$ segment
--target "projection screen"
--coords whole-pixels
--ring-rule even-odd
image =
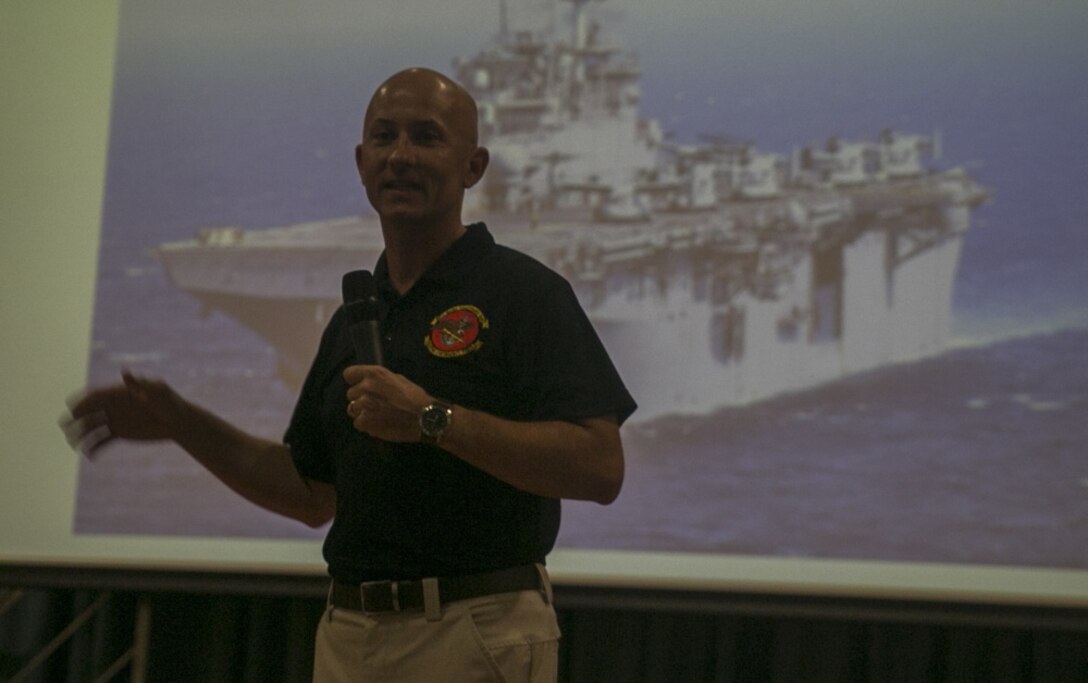
[[[485,182],[469,194],[469,218],[486,220],[498,239],[528,252],[568,276],[641,407],[624,429],[628,480],[612,506],[564,502],[562,532],[549,564],[559,583],[1088,606],[1088,361],[1088,235],[1084,178],[1088,9],[1073,0],[1029,8],[1021,3],[701,0],[666,3],[570,0],[165,2],[55,4],[3,10],[5,106],[3,138],[4,432],[0,563],[321,574],[321,534],[246,504],[170,445],[115,446],[91,461],[70,452],[56,423],[67,397],[82,387],[116,381],[122,368],[165,379],[186,396],[258,434],[281,436],[322,325],[336,307],[341,273],[374,264],[376,224],[356,177],[352,155],[366,101],[382,78],[400,68],[422,64],[456,76],[476,95],[493,161]]]

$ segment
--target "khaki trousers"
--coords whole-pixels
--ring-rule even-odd
[[[559,630],[548,587],[546,592],[531,590],[487,596],[454,602],[430,609],[432,619],[423,611],[370,614],[329,606],[317,628],[313,683],[382,682],[456,683],[485,682],[522,683],[552,683],[557,680]]]

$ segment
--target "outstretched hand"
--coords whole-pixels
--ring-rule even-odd
[[[163,381],[140,378],[125,370],[122,374],[123,383],[90,391],[78,397],[70,406],[70,414],[61,418],[61,426],[70,445],[90,458],[102,448],[116,439],[147,441],[172,438],[172,426],[175,422],[183,399]]]

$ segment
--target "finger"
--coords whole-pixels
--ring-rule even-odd
[[[65,399],[65,403],[68,407],[70,411],[76,408],[87,396],[88,392],[85,390],[81,390],[70,395]]]
[[[103,424],[89,431],[79,443],[77,449],[81,454],[89,460],[93,460],[102,448],[113,441],[115,437],[107,424]]]
[[[367,388],[362,383],[349,387],[346,393],[347,400],[350,402],[356,402],[362,405],[371,405],[375,403],[376,399],[379,394],[378,387],[371,385]]]
[[[82,391],[73,394],[66,399],[66,404],[72,417],[77,419],[83,417],[89,412],[96,409],[93,405],[95,401],[92,393],[87,391]]]
[[[383,368],[377,365],[352,365],[345,368],[342,375],[346,382],[350,385],[358,384],[364,380],[369,375],[376,372],[380,372]]]
[[[58,419],[58,423],[70,448],[74,450],[78,450],[79,442],[82,438],[84,432],[81,420],[75,419],[69,414],[63,415]]]
[[[126,369],[122,371],[123,383],[133,397],[140,401],[146,401],[151,390],[151,381],[134,374],[130,371]]]
[[[125,394],[125,387],[118,385],[79,393],[71,396],[67,401],[73,418],[83,418],[91,413],[104,410],[106,406],[116,401],[119,396]]]
[[[67,442],[72,449],[91,460],[102,447],[114,440],[115,436],[105,422],[89,426],[85,420],[75,420],[62,424]]]
[[[362,412],[354,418],[352,424],[357,431],[365,433],[370,433],[368,427],[368,419],[365,412]]]
[[[77,418],[70,415],[62,416],[59,421],[60,426],[70,446],[74,449],[78,449],[79,444],[87,434],[106,424],[107,418],[105,411],[96,411]]]
[[[348,385],[353,385],[358,383],[364,375],[363,366],[357,365],[353,365],[345,368],[342,374],[345,381]]]

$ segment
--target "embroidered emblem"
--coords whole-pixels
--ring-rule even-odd
[[[459,305],[448,309],[430,322],[431,330],[423,342],[432,355],[443,358],[462,356],[477,350],[483,345],[479,337],[481,330],[488,329],[489,323],[485,315],[477,307],[470,305]]]

